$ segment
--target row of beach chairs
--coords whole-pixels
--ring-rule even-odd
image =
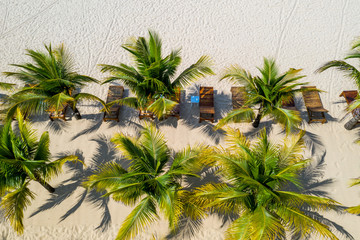
[[[301,88],[307,88],[314,89],[314,91],[308,91],[302,92],[303,98],[309,119],[308,123],[315,122],[326,123],[325,113],[329,111],[324,108],[318,91],[316,91],[316,86],[304,86]],[[215,118],[214,95],[214,91],[213,87],[200,87],[199,96],[199,122],[206,120],[214,122]],[[245,87],[232,87],[231,90],[233,109],[243,108],[247,100],[247,95]],[[110,103],[123,97],[124,90],[123,86],[110,86],[108,92],[106,103]],[[104,113],[103,120],[104,121],[112,120],[119,121],[119,116],[120,104],[115,104],[110,107],[110,111]],[[49,118],[53,121],[55,119],[62,119],[66,122],[65,115],[69,106],[65,106],[59,111],[50,110]],[[180,120],[180,89],[176,95],[176,100],[178,103],[175,107],[165,118],[170,117],[175,117]],[[343,91],[340,96],[344,97],[348,105],[357,98],[358,93],[355,89],[350,91]],[[155,117],[153,113],[149,111],[139,111],[139,119],[147,118],[154,119]],[[283,104],[283,108],[298,111],[295,105],[294,99],[291,100]]]

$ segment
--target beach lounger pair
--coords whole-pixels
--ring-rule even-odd
[[[304,101],[307,111],[309,119],[309,123],[318,121],[325,124],[326,120],[325,113],[329,111],[323,107],[320,97],[319,92],[317,91],[315,86],[303,86],[302,89],[310,89],[310,91],[303,91],[302,93]],[[236,109],[241,108],[245,104],[246,100],[246,94],[245,87],[232,87],[231,90],[232,96],[232,100],[233,108]],[[283,102],[282,107],[291,110],[298,111],[295,105],[295,101],[292,97],[289,101]],[[315,89],[312,92],[311,89]]]

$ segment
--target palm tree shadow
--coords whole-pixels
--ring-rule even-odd
[[[304,188],[300,189],[295,186],[291,184],[284,187],[283,190],[295,192],[303,194],[316,196],[320,197],[329,198],[329,193],[323,189],[330,187],[334,183],[334,179],[330,179],[318,180],[324,176],[324,173],[326,150],[320,157],[318,161],[313,161],[313,163],[309,165],[300,173],[299,178],[300,183]],[[343,236],[347,239],[354,239],[351,234],[344,229],[344,227],[314,211],[309,207],[309,206],[305,205],[300,208],[304,213],[334,230]],[[334,211],[339,214],[344,214],[344,210],[346,207],[337,206]],[[297,240],[304,239],[301,236],[294,234],[291,239],[293,240]],[[310,235],[307,237],[310,238]]]
[[[201,229],[203,225],[203,219],[194,220],[184,215],[179,219],[178,231],[170,233],[166,236],[166,239],[190,239],[195,236],[196,233]],[[216,174],[216,168],[204,168],[199,174],[200,178],[193,177],[189,177],[185,179],[186,185],[184,190],[191,191],[208,183],[218,183],[220,182],[219,178]],[[223,226],[227,222],[233,220],[235,215],[225,215],[217,212],[213,212],[219,216],[223,219]]]
[[[77,197],[77,202],[60,217],[60,222],[64,220],[72,214],[75,213],[84,202],[88,202],[96,208],[102,211],[102,218],[100,224],[95,228],[104,231],[111,225],[111,217],[109,208],[108,207],[109,199],[101,196],[106,192],[97,192],[94,190],[88,190],[82,187],[82,182],[85,180],[91,175],[95,173],[102,165],[110,161],[115,161],[119,162],[120,159],[116,156],[114,148],[112,144],[106,136],[102,135],[98,135],[97,137],[91,140],[97,142],[97,148],[95,153],[87,167],[81,164],[67,164],[69,171],[73,173],[72,177],[64,181],[57,187],[55,193],[45,201],[47,202],[41,206],[29,216],[32,217],[39,213],[59,205],[72,195],[77,189],[81,188],[82,190]],[[84,161],[83,153],[80,150],[76,150],[73,154],[78,156],[80,160]],[[73,153],[68,152],[63,152],[56,157],[64,157]]]
[[[89,134],[96,132],[100,129],[101,126],[105,125],[109,128],[111,128],[117,126],[124,127],[128,127],[126,128],[132,127],[136,129],[140,129],[143,127],[142,126],[134,121],[136,117],[136,114],[133,114],[134,110],[130,108],[123,106],[122,105],[119,115],[119,122],[114,121],[110,121],[104,122],[101,120],[94,121],[85,129],[81,131],[75,135],[71,138],[72,141],[76,139],[81,136]],[[129,120],[129,116],[133,116],[130,118]]]
[[[261,121],[258,127],[256,128],[252,127],[246,132],[244,132],[244,135],[248,138],[250,138],[257,137],[263,129],[265,129],[267,134],[269,134],[273,131],[274,127],[274,122],[271,120],[264,120],[266,121]],[[252,123],[247,123],[250,124]]]
[[[97,131],[102,126],[103,122],[101,121],[95,121],[91,123],[90,126],[83,130],[78,133],[71,138],[72,141],[76,139],[81,136],[85,135],[90,134]],[[113,121],[111,122],[110,123],[110,127],[113,127],[117,124]]]
[[[51,133],[55,134],[59,134],[66,133],[66,129],[70,128],[69,127],[69,123],[66,121],[65,121],[58,119],[53,120],[55,121],[50,121],[50,119],[45,127],[46,131],[47,130]]]

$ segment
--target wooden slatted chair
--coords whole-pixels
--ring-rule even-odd
[[[344,97],[348,105],[350,105],[350,103],[356,99],[358,95],[358,91],[356,90],[346,90],[341,93],[339,97]]]
[[[339,97],[344,97],[347,103],[347,105],[350,105],[358,96],[358,91],[356,90],[346,90],[341,93]],[[355,108],[352,112],[352,113],[355,118],[355,112],[354,114]],[[357,122],[360,123],[360,121]]]
[[[106,103],[109,103],[122,98],[123,96],[124,89],[123,86],[109,86],[109,88]],[[103,121],[105,122],[108,120],[117,120],[115,121],[119,122],[119,117],[120,105],[118,104],[114,104],[110,107],[109,112],[104,112]]]
[[[233,110],[238,109],[244,106],[246,102],[247,98],[246,96],[247,94],[245,88],[246,87],[231,87],[232,99]]]
[[[200,87],[200,98],[199,102],[200,114],[199,122],[201,123],[204,120],[208,120],[212,122],[214,122],[215,111],[214,104],[214,92],[213,87]]]
[[[67,109],[70,107],[68,106],[70,105],[67,104],[63,105],[61,109],[56,110],[53,108],[51,108],[47,110],[49,113],[49,118],[52,122],[53,121],[56,119],[61,119],[65,121],[66,121],[66,117]]]
[[[154,118],[155,120],[155,116],[153,112],[146,110],[141,110],[140,108],[139,113],[139,118],[140,120],[144,118],[149,118],[153,120]]]
[[[300,88],[305,89],[305,88],[310,89],[315,89],[312,91],[303,91],[302,93],[304,101],[308,114],[309,119],[308,123],[315,122],[319,122],[324,123],[327,121],[325,115],[325,113],[329,111],[328,110],[324,108],[320,98],[319,92],[317,91],[316,90],[316,86],[304,86]]]

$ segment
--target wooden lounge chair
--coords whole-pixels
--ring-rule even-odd
[[[144,118],[149,118],[153,120],[154,118],[155,120],[155,116],[153,112],[146,110],[141,110],[140,108],[139,113],[139,118],[140,120]]]
[[[298,110],[295,105],[295,102],[293,97],[291,97],[289,101],[285,102],[283,100],[282,107],[283,108],[290,110],[297,111],[298,111]]]
[[[109,103],[122,98],[123,96],[124,89],[123,86],[110,86],[108,92],[106,103]],[[108,120],[117,120],[115,121],[119,122],[119,115],[120,105],[118,104],[114,104],[110,107],[109,112],[104,112],[103,121],[105,122]]]
[[[247,98],[246,96],[247,94],[245,88],[246,87],[231,87],[232,98],[232,102],[233,108],[234,110],[243,107],[246,102]]]
[[[356,99],[358,95],[358,91],[356,90],[346,90],[348,91],[343,91],[340,95],[339,97],[344,97],[348,105],[350,105],[350,103]]]
[[[200,87],[200,98],[199,102],[200,114],[199,122],[201,123],[204,120],[209,120],[212,122],[214,122],[215,109],[214,106],[214,92],[213,87]]]
[[[68,106],[70,105],[66,104],[60,109],[56,110],[52,108],[50,109],[48,109],[49,115],[49,119],[52,121],[54,121],[54,119],[61,119],[65,121],[66,121],[66,115],[67,109],[70,107]]]
[[[175,94],[175,98],[171,100],[178,102],[178,103],[169,113],[165,115],[165,118],[172,117],[176,117],[179,121],[180,117],[180,110],[181,94],[181,89],[177,89]]]
[[[356,101],[356,99],[358,95],[358,91],[356,90],[346,90],[348,91],[343,91],[340,95],[339,97],[344,97],[347,103],[347,105],[350,105],[355,99]],[[352,113],[355,118],[355,112],[354,114],[355,108],[352,112]],[[357,122],[360,123],[360,121]]]
[[[329,111],[328,110],[324,108],[320,98],[319,92],[317,91],[316,90],[316,86],[304,86],[300,88],[305,89],[305,88],[310,89],[314,89],[314,91],[306,91],[302,92],[303,97],[304,101],[308,114],[309,119],[308,123],[314,122],[317,121],[323,123],[327,122],[326,121],[325,113]]]

